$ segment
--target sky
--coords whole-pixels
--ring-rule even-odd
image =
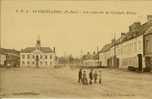
[[[35,46],[36,41],[39,35],[40,37],[42,46],[56,47],[56,53],[58,56],[62,56],[66,53],[67,55],[71,54],[76,57],[78,57],[82,54],[84,54],[88,51],[92,52],[97,49],[98,46],[100,50],[105,44],[112,42],[111,41],[114,37],[114,33],[116,34],[116,38],[119,38],[121,32],[127,32],[130,25],[135,22],[139,22],[143,23],[147,21],[146,15],[152,14],[152,1],[121,1],[117,0],[113,1],[71,1],[69,0],[65,1],[33,0],[2,0],[1,5],[1,44],[3,48],[13,48],[18,50],[23,49],[27,47]],[[36,11],[43,11],[51,11],[43,13],[41,12],[37,13]]]

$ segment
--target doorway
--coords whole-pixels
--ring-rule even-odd
[[[36,55],[36,66],[38,69],[39,65],[39,57],[40,56]]]
[[[142,54],[138,54],[138,70],[141,71],[142,71]]]

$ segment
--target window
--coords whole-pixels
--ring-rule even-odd
[[[149,49],[149,40],[146,40],[146,48]]]
[[[33,60],[35,58],[34,54],[33,56]]]
[[[35,64],[34,60],[32,63]]]
[[[28,62],[27,60],[27,64],[30,64],[29,60]]]
[[[52,59],[52,55],[50,55],[50,59]]]
[[[24,60],[23,62],[22,60],[22,64],[25,64]]]
[[[25,57],[25,55],[22,55],[23,60]]]
[[[31,58],[30,57],[30,55],[27,55],[27,59]]]
[[[40,62],[41,66],[43,64],[41,60]]]
[[[138,42],[139,50],[143,49],[142,48],[142,41],[140,39]]]
[[[41,54],[40,59],[42,59],[42,55]]]
[[[47,59],[47,55],[46,54],[45,59]]]
[[[45,63],[47,66],[47,61]]]

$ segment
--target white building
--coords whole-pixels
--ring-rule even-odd
[[[82,66],[89,67],[96,67],[100,66],[99,59],[98,58],[98,54],[94,52],[92,53],[94,54],[90,54],[89,51],[85,56],[84,54],[82,58],[83,62],[82,60]]]
[[[4,66],[6,61],[6,55],[4,53],[0,52],[0,66]]]
[[[102,64],[102,66],[115,67],[124,68],[128,68],[128,66],[132,66],[136,67],[140,70],[143,70],[143,68],[147,68],[148,67],[152,68],[151,65],[152,67],[152,16],[148,16],[148,20],[146,23],[142,24],[141,24],[138,22],[137,22],[133,24],[129,27],[129,32],[124,34],[123,32],[121,36],[118,40],[116,40],[112,41],[111,43],[104,46],[99,55],[99,59]]]
[[[89,60],[84,60],[83,62],[83,66],[90,67],[95,67],[99,66],[99,60],[95,59],[97,60],[93,59],[87,59]]]
[[[46,47],[42,47],[41,44],[40,38],[39,40],[37,40],[35,47],[28,47],[22,50],[21,49],[20,58],[20,66],[23,67],[50,67],[48,66],[53,67],[55,64],[55,60],[56,56],[55,52],[55,48]]]

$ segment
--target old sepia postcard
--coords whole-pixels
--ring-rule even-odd
[[[136,1],[128,0],[62,0],[0,0],[0,98],[59,98],[63,99],[68,98],[85,99],[89,98],[94,99],[152,99],[152,20],[152,1],[148,0],[134,0]]]

